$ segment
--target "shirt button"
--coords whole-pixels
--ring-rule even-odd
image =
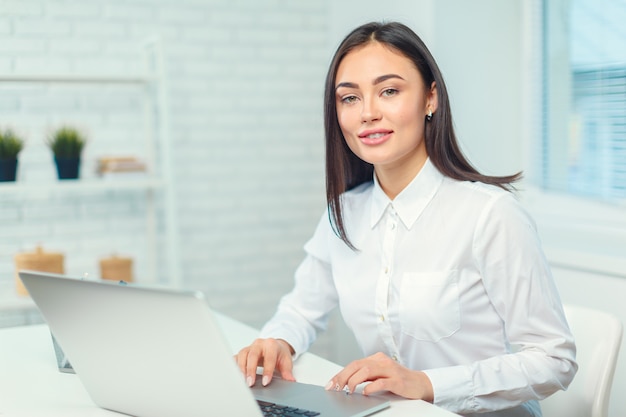
[[[385,319],[384,315],[380,315],[380,321],[383,322],[385,321]]]
[[[389,267],[385,267],[384,272],[386,274],[390,273],[389,272]]]
[[[391,223],[390,225],[390,229],[393,230],[396,228],[396,224],[395,223]]]
[[[398,356],[397,355],[393,355],[392,358],[393,360],[397,362],[398,360]]]

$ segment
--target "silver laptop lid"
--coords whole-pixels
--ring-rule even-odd
[[[373,396],[349,395],[339,392],[328,392],[319,386],[276,380],[267,387],[256,386],[251,390],[246,384],[233,358],[233,353],[204,297],[201,292],[142,286],[135,284],[123,285],[110,281],[88,281],[60,275],[22,270],[19,275],[92,399],[100,407],[141,417],[202,416],[224,415],[229,416],[262,416],[255,398],[320,412],[321,416],[346,417],[366,416],[389,406],[389,399]]]
[[[233,359],[232,354],[201,292],[151,288],[130,285],[122,286],[114,282],[78,280],[57,275],[32,272],[20,272],[21,278],[93,401],[100,407],[142,417],[169,417],[179,415],[203,417],[218,415],[260,416],[261,412]]]

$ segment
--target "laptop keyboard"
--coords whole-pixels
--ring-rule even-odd
[[[292,407],[276,404],[275,403],[258,400],[257,401],[263,413],[264,417],[313,417],[321,415],[319,412]]]

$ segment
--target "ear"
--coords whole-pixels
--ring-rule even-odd
[[[438,99],[436,83],[434,80],[431,85],[430,91],[426,94],[426,110],[430,109],[431,112],[434,113],[436,112],[438,105]]]

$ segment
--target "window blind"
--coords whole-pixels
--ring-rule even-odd
[[[626,18],[626,0],[544,0],[543,15],[544,38],[543,113],[542,145],[540,159],[542,188],[606,200],[626,202],[626,47],[626,33],[623,24]]]
[[[605,67],[596,69],[574,70],[572,74],[572,106],[571,115],[572,125],[570,134],[576,147],[575,152],[570,152],[569,171],[568,176],[570,191],[611,199],[626,199],[626,67],[616,68]]]

